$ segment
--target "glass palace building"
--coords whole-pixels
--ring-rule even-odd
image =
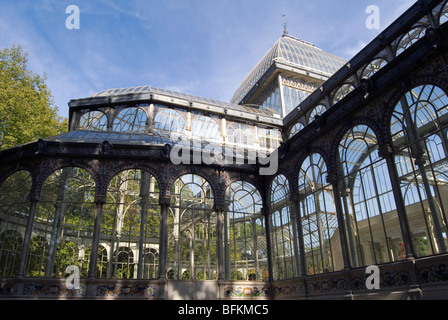
[[[240,84],[230,102],[223,102],[148,86],[105,90],[89,97],[69,101],[69,132],[0,152],[0,298],[91,299],[427,299],[448,298],[448,23],[448,6],[445,0],[420,0],[348,62],[285,32]],[[369,289],[366,268],[373,265],[379,268],[379,289]],[[268,174],[261,173],[270,166],[274,169]]]

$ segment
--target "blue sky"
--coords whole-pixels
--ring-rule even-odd
[[[0,0],[0,48],[9,47],[14,43],[19,44],[29,53],[30,69],[40,74],[47,73],[47,83],[62,116],[68,117],[67,103],[72,99],[87,97],[105,89],[145,85],[174,90],[229,102],[238,85],[283,33],[283,13],[286,17],[289,34],[313,43],[319,48],[349,60],[361,49],[413,4],[415,0],[312,0],[120,0],[82,0]],[[370,30],[366,28],[366,8],[370,5],[376,5],[380,10],[380,30]],[[70,30],[66,28],[66,19],[70,16],[65,12],[68,5],[77,5],[80,10],[80,30]]]

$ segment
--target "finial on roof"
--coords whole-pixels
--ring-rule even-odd
[[[286,18],[286,14],[283,14],[284,21],[283,28],[284,26],[283,35],[287,35],[288,33]]]

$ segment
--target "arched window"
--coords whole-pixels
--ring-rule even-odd
[[[113,123],[113,131],[116,132],[140,132],[140,133],[144,132],[146,128],[147,116],[144,110],[140,108],[136,107],[128,107],[123,109],[117,114]]]
[[[32,184],[32,180],[28,171],[18,171],[9,176],[0,188],[0,229],[1,233],[0,240],[0,277],[12,277],[17,274],[22,248],[22,241],[29,215],[30,205],[29,194]]]
[[[260,148],[263,148],[270,151],[274,150],[279,147],[281,142],[282,142],[281,135],[280,131],[274,129],[258,127],[258,136],[259,144]]]
[[[207,280],[213,280],[216,275],[217,268],[216,225],[216,215],[214,211],[214,199],[213,192],[210,185],[205,179],[200,176],[192,174],[188,174],[177,179],[174,183],[171,189],[171,200],[169,222],[169,238],[168,261],[168,268],[170,276],[174,279]],[[203,277],[198,278],[197,275],[202,272]]]
[[[18,271],[23,241],[22,237],[20,233],[14,230],[7,230],[0,234],[0,263],[1,261],[0,270],[0,277],[11,277],[15,275]]]
[[[151,249],[147,248],[144,252],[143,260],[144,268],[143,274],[143,278],[148,279],[156,279],[158,276],[159,254],[156,250],[151,248]]]
[[[332,188],[327,182],[327,168],[323,157],[318,154],[312,154],[303,161],[299,175],[299,206],[303,232],[307,274],[317,274],[336,271],[343,269],[342,254],[340,239],[338,231],[338,225]]]
[[[265,281],[269,279],[268,268],[266,239],[265,218],[262,211],[262,201],[260,193],[252,184],[242,181],[235,181],[226,189],[226,209],[224,215],[224,240],[225,262],[225,280],[250,280]]]
[[[220,126],[216,120],[210,117],[204,116],[199,116],[192,121],[192,137],[199,138],[204,140],[221,141],[221,135]]]
[[[398,42],[396,46],[396,56],[400,55],[403,52],[413,44],[417,42],[418,40],[424,36],[426,31],[426,27],[424,26],[418,26],[413,28],[409,31],[403,35],[401,37]]]
[[[99,247],[97,255],[97,271],[96,276],[98,279],[107,277],[108,256],[106,248],[102,245],[99,245]],[[88,276],[89,266],[91,255],[91,246],[89,246],[85,251],[84,256],[84,260],[82,265],[81,274],[82,277],[86,277]]]
[[[299,122],[293,126],[290,132],[289,138],[291,138],[299,132],[304,129],[304,125],[300,122]]]
[[[82,115],[79,121],[78,129],[84,130],[101,131],[107,131],[107,127],[108,123],[107,117],[103,112],[99,111],[89,111],[91,112],[87,112]]]
[[[355,88],[352,84],[348,83],[346,83],[336,90],[333,96],[333,105],[337,104],[340,101],[345,98],[348,94],[352,92]]]
[[[95,192],[95,182],[93,178],[86,170],[75,167],[69,167],[57,170],[48,177],[42,187],[41,198],[37,207],[33,225],[33,235],[38,235],[44,238],[48,244],[48,251],[39,257],[29,258],[33,262],[29,264],[29,274],[48,277],[64,277],[65,267],[72,264],[81,267],[77,249],[74,257],[73,245],[77,247],[82,244],[89,246],[92,240],[95,210],[94,200]],[[66,241],[72,243],[66,247]],[[30,248],[29,256],[34,249]]]
[[[167,134],[168,135],[172,134],[181,135],[185,134],[185,124],[186,126],[185,120],[181,113],[175,110],[171,109],[164,108],[159,110],[156,115],[154,120],[155,124],[155,128],[158,132]]]
[[[316,116],[322,115],[322,114],[326,112],[326,107],[322,105],[317,105],[312,111],[310,114],[308,123],[310,123],[314,121]]]
[[[114,278],[119,279],[132,279],[137,278],[135,274],[134,256],[133,252],[130,247],[119,247],[114,253],[112,259],[114,262],[114,268],[113,275],[114,273]]]
[[[247,126],[243,124],[237,123],[233,123],[228,126],[227,131],[227,142],[234,145],[244,147],[254,147],[254,143],[255,141],[254,136],[254,132]]]
[[[397,261],[406,257],[405,253],[402,251],[404,246],[389,174],[385,160],[378,157],[378,143],[375,134],[368,126],[360,125],[348,131],[340,142],[339,147],[340,171],[342,175],[340,183],[341,196],[344,212],[349,250],[353,267]]]
[[[291,216],[289,198],[290,193],[288,181],[284,175],[280,175],[274,178],[271,188],[271,203],[270,236],[271,244],[273,276],[274,280],[292,279],[298,276],[297,268],[299,263],[297,240],[297,222],[295,218]]]
[[[103,210],[103,216],[101,228],[101,238],[110,240],[99,243],[105,247],[110,248],[109,252],[114,254],[109,260],[106,274],[107,278],[141,278],[145,275],[144,256],[145,250],[149,248],[158,247],[159,243],[160,214],[159,201],[159,188],[157,180],[147,171],[136,169],[131,169],[120,172],[111,179],[107,192],[107,198]],[[146,276],[155,276],[157,272],[146,273]],[[133,252],[137,252],[135,257],[139,259],[134,261]]]
[[[414,88],[402,96],[395,108],[391,120],[391,136],[395,151],[395,161],[398,173],[407,216],[414,246],[417,256],[423,256],[446,252],[447,244],[448,172],[447,158],[448,146],[447,140],[448,114],[448,98],[443,90],[433,85],[422,85]]]
[[[377,58],[372,61],[366,66],[361,75],[361,78],[364,79],[368,79],[371,77],[388,63],[384,58]]]

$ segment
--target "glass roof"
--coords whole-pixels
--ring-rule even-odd
[[[231,101],[233,103],[240,103],[248,93],[261,78],[265,73],[275,62],[284,63],[295,65],[299,68],[305,69],[323,74],[329,77],[341,68],[347,62],[344,59],[323,51],[312,44],[296,38],[289,35],[285,34],[275,44],[245,79],[235,93]]]
[[[264,115],[267,116],[272,117],[276,114],[272,111],[263,109],[253,106],[247,106],[224,102],[212,99],[197,96],[173,91],[154,87],[150,86],[136,86],[138,87],[119,88],[103,90],[91,96],[94,97],[105,97],[132,94],[151,93],[169,96],[170,97],[184,99],[193,102],[201,103],[220,107],[224,108],[231,109]]]
[[[111,143],[134,144],[160,144],[158,145],[173,144],[169,137],[165,137],[161,135],[148,133],[136,133],[114,132],[85,131],[82,130],[75,130],[56,136],[44,139],[48,141],[69,142],[83,142],[100,143],[107,141]]]

